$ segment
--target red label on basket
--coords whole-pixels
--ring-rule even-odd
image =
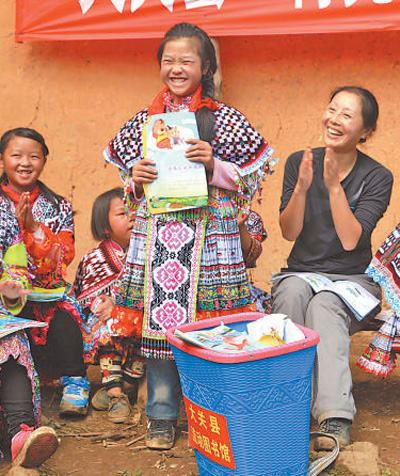
[[[236,469],[231,446],[226,420],[224,416],[205,409],[195,404],[184,396],[189,427],[189,442],[190,446],[196,449],[205,456],[216,463],[234,470]]]

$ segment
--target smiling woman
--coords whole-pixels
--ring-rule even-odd
[[[356,411],[351,391],[352,382],[349,364],[350,334],[363,329],[369,319],[358,322],[354,315],[339,297],[329,292],[314,293],[309,284],[292,273],[307,272],[321,274],[333,281],[350,281],[358,284],[377,298],[381,299],[380,287],[364,272],[371,259],[371,233],[388,206],[393,180],[391,172],[356,148],[358,144],[366,140],[375,129],[379,110],[375,97],[365,89],[351,86],[338,89],[332,95],[322,119],[323,138],[326,147],[313,149],[309,146],[303,151],[292,154],[286,162],[280,213],[280,224],[283,236],[294,244],[287,263],[272,288],[273,312],[283,313],[289,316],[297,323],[318,331],[320,338],[318,349],[318,389],[312,410],[313,415],[320,425],[320,432],[335,434],[342,448],[350,443],[350,427]],[[317,440],[316,448],[322,450],[331,449],[331,440],[323,437]]]

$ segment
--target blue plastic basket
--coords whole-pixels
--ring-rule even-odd
[[[223,416],[226,421],[235,467],[232,469],[209,459],[207,452],[195,449],[200,476],[306,476],[308,464],[312,371],[319,337],[316,332],[299,326],[306,336],[305,340],[290,344],[249,352],[225,354],[189,345],[173,335],[173,330],[167,331],[167,338],[171,345],[179,373],[184,396],[199,407]],[[258,313],[246,313],[222,318],[224,323],[238,330],[244,330],[246,323],[262,316]],[[221,317],[178,327],[183,332],[214,327],[221,323]],[[187,407],[189,425],[189,412]]]

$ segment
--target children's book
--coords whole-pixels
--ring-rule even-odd
[[[208,329],[195,331],[183,332],[178,329],[175,329],[174,334],[181,339],[189,344],[219,352],[243,352],[252,351],[260,349],[265,349],[267,345],[257,342],[249,342],[248,334],[245,332],[241,332],[233,329],[223,324],[219,326]]]
[[[2,338],[13,333],[24,329],[38,327],[46,327],[49,323],[26,319],[19,317],[11,316],[13,315],[0,314],[0,338]]]
[[[194,138],[199,139],[195,114],[187,112],[178,112],[176,113],[167,113],[150,116],[143,130],[144,146],[144,156],[153,160],[158,173],[157,179],[149,184],[144,184],[144,188],[150,213],[155,214],[206,206],[208,205],[208,192],[205,167],[202,163],[192,162],[185,157],[186,149],[191,145],[186,143],[187,139]]]
[[[272,278],[271,281],[277,281],[289,276],[296,276],[306,281],[311,286],[315,293],[322,291],[329,291],[334,293],[339,296],[348,307],[354,314],[356,318],[360,321],[374,310],[380,303],[380,301],[367,291],[363,287],[357,283],[345,280],[337,281],[333,282],[328,278],[322,275],[315,273],[310,273],[302,272],[300,273],[287,273]]]

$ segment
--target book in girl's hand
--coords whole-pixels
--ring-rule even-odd
[[[186,139],[199,139],[195,114],[187,112],[178,112],[153,115],[149,117],[143,131],[144,145],[144,156],[153,160],[158,173],[157,179],[149,184],[144,184],[144,188],[150,213],[155,214],[207,206],[208,202],[208,192],[205,168],[202,163],[192,162],[186,158],[185,153],[190,144],[186,143]]]
[[[46,327],[49,323],[26,319],[19,317],[11,316],[13,315],[0,314],[0,338],[4,337],[11,334],[24,329],[38,327]]]

